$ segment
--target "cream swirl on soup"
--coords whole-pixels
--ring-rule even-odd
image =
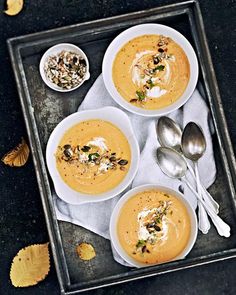
[[[189,240],[191,229],[190,218],[184,204],[173,195],[169,194],[154,189],[141,192],[130,198],[122,207],[117,224],[117,232],[120,243],[124,250],[134,259],[141,263],[152,264],[160,263],[172,260],[180,254],[185,248]]]
[[[127,43],[121,48],[116,57],[113,64],[113,81],[118,91],[124,99],[137,106],[148,109],[158,109],[169,105],[176,101],[184,92],[187,86],[189,79],[190,66],[186,55],[182,48],[170,38],[160,35],[144,35],[133,39]]]
[[[89,121],[84,121],[72,127],[63,135],[56,152],[57,169],[64,182],[73,189],[79,192],[90,194],[97,194],[111,190],[123,180],[129,170],[131,155],[130,147],[128,141],[119,128],[109,122],[101,120],[87,120]]]

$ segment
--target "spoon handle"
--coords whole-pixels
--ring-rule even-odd
[[[199,221],[198,225],[199,229],[203,234],[207,234],[211,226],[209,221],[207,213],[205,209],[200,200],[198,200],[198,219]],[[200,182],[198,168],[197,162],[194,163],[195,169],[195,174],[196,178],[197,190],[199,196],[202,200],[202,196]]]
[[[188,186],[197,198],[202,204],[210,217],[218,232],[220,236],[229,237],[230,237],[230,226],[221,219],[206,203],[200,198],[198,194],[194,189],[190,183],[184,178],[181,179],[188,185]]]
[[[211,195],[203,185],[201,185],[201,191],[203,195],[203,198],[206,203],[210,204],[214,212],[217,214],[219,213],[219,204],[215,201]]]
[[[199,184],[204,201],[211,207],[213,211],[217,214],[219,213],[219,205],[213,198],[210,194],[202,184],[199,177]],[[187,166],[191,174],[194,179],[196,178],[195,175],[194,171],[191,165],[186,161],[187,162]]]

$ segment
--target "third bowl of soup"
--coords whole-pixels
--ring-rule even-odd
[[[195,242],[197,234],[197,221],[195,212],[189,203],[184,199],[183,195],[169,188],[157,185],[145,185],[134,188],[124,195],[117,204],[112,214],[110,225],[110,231],[111,241],[116,250],[122,258],[132,266],[141,267],[153,265],[183,258],[187,255],[192,248]]]

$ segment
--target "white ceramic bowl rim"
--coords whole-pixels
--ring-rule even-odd
[[[134,26],[126,30],[121,33],[111,42],[106,51],[104,57],[102,67],[102,72],[104,81],[106,88],[114,100],[120,105],[127,110],[136,114],[147,116],[161,116],[169,113],[179,108],[186,103],[191,96],[196,86],[198,78],[198,65],[197,58],[192,46],[189,42],[182,34],[171,27],[159,24],[151,23]],[[114,84],[112,77],[112,71],[113,63],[114,59],[120,48],[130,40],[134,39],[136,37],[141,36],[147,34],[158,34],[168,36],[172,38],[175,42],[181,46],[188,58],[190,66],[190,79],[186,89],[183,95],[175,102],[169,106],[156,110],[147,110],[134,106],[124,99],[122,97],[117,90]]]
[[[195,212],[191,205],[181,192],[176,191],[169,187],[156,184],[146,184],[134,188],[129,191],[123,195],[117,203],[112,213],[110,221],[110,232],[111,242],[118,254],[128,263],[132,266],[139,267],[143,267],[152,266],[156,264],[152,264],[148,265],[137,261],[127,254],[120,244],[117,232],[117,222],[119,217],[120,211],[125,203],[131,198],[135,195],[140,192],[145,191],[152,189],[156,189],[171,194],[183,202],[188,212],[190,217],[191,227],[190,239],[189,239],[188,243],[182,252],[176,257],[173,260],[183,259],[191,250],[195,243],[197,237],[198,229],[196,213]]]
[[[47,86],[56,91],[61,92],[69,92],[74,90],[80,87],[84,82],[90,78],[89,67],[89,62],[87,57],[83,50],[79,47],[73,44],[69,43],[59,43],[49,48],[43,55],[40,61],[39,67],[39,71],[42,79]],[[49,56],[54,55],[55,55],[61,52],[62,50],[71,51],[72,51],[79,54],[80,55],[85,59],[87,68],[86,67],[86,72],[81,83],[74,87],[70,89],[64,89],[51,82],[47,77],[44,70],[44,66],[46,61]]]
[[[46,149],[46,161],[49,172],[52,178],[57,195],[66,202],[72,204],[79,204],[107,200],[121,193],[132,181],[137,171],[139,162],[139,146],[130,121],[127,115],[119,109],[114,107],[103,107],[101,109],[80,111],[70,115],[61,121],[52,132],[48,141]],[[64,133],[71,127],[83,121],[89,120],[92,119],[99,119],[110,122],[119,128],[123,132],[129,143],[131,151],[131,161],[129,170],[123,180],[114,188],[104,193],[93,195],[80,193],[69,187],[62,179],[57,169],[56,164],[55,152]]]

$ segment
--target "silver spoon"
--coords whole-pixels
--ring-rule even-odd
[[[170,118],[165,116],[163,116],[159,118],[157,125],[157,133],[158,139],[161,145],[162,146],[166,147],[170,147],[178,151],[181,151],[181,143],[182,131],[179,125],[174,121]]]
[[[202,197],[200,185],[200,180],[198,168],[198,160],[202,157],[205,152],[206,148],[206,141],[203,132],[199,126],[193,122],[189,122],[185,127],[182,136],[181,144],[183,153],[185,157],[193,161],[195,170],[196,181],[197,185],[197,191],[200,197],[201,195]],[[198,203],[198,209],[199,229],[203,232],[201,233],[207,234],[210,228],[210,223],[206,212],[203,206],[199,200]]]
[[[157,125],[157,136],[161,146],[164,146],[172,148],[176,150],[177,151],[182,153],[181,146],[182,131],[180,127],[175,121],[168,117],[164,116],[163,116],[159,118]],[[202,184],[200,182],[200,186],[202,194],[204,194],[204,199],[207,204],[218,214],[219,210],[219,205],[213,198]],[[187,163],[188,168],[193,178],[195,179],[195,174],[191,166]]]
[[[227,224],[202,200],[189,182],[185,177],[187,170],[187,164],[184,158],[181,154],[174,150],[170,148],[162,147],[157,148],[157,161],[162,171],[169,177],[179,179],[188,185],[191,190],[204,207],[210,217],[218,232],[220,236],[229,237],[230,235],[230,228],[228,224]]]

